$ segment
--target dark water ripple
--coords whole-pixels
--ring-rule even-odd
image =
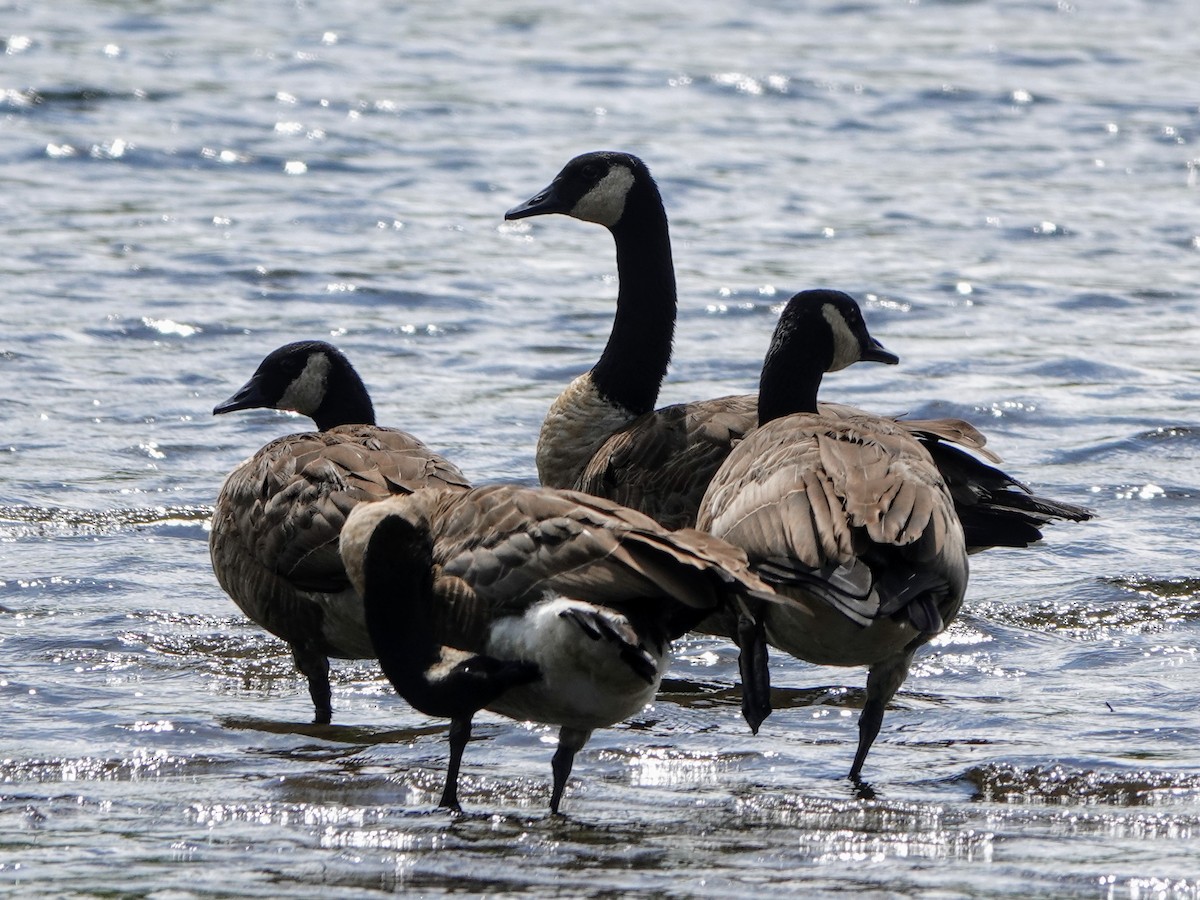
[[[1175,772],[1143,771],[1117,772],[1073,771],[1056,766],[1020,770],[998,764],[970,770],[963,777],[978,791],[974,799],[988,802],[1054,804],[1066,806],[1081,805],[1099,805],[1125,807],[1187,805],[1200,800],[1200,778]],[[1187,822],[1172,822],[1183,838],[1190,837],[1200,823],[1200,818]]]

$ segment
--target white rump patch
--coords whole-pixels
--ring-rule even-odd
[[[634,172],[625,165],[614,165],[599,183],[580,199],[569,213],[572,217],[610,227],[615,226],[622,216],[627,196],[635,180]]]
[[[487,708],[519,720],[529,720],[586,730],[609,726],[639,712],[653,700],[659,681],[669,665],[669,654],[653,652],[658,665],[654,684],[647,684],[621,657],[622,644],[606,637],[594,638],[572,619],[560,614],[574,608],[586,614],[596,612],[609,619],[616,631],[630,631],[628,620],[614,610],[567,598],[558,597],[531,605],[520,617],[512,616],[498,619],[489,630],[485,652],[497,658],[526,660],[537,664],[543,677],[534,683],[511,689]]]
[[[304,415],[310,415],[319,408],[325,396],[331,363],[327,354],[323,352],[316,352],[309,355],[305,368],[297,378],[290,384],[277,404],[277,408],[295,411]]]

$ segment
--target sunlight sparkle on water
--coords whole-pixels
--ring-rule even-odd
[[[1117,499],[1127,500],[1131,499],[1150,500],[1154,500],[1165,496],[1165,490],[1159,485],[1152,483],[1148,483],[1140,486],[1134,486],[1122,491],[1118,491],[1116,494]]]
[[[142,321],[145,326],[166,335],[174,335],[184,337],[190,337],[200,332],[200,327],[174,321],[170,319],[157,319],[143,316]]]
[[[630,762],[632,785],[663,787],[681,785],[715,784],[721,771],[720,760],[716,757],[703,757],[683,754],[663,749],[657,749],[637,755]]]

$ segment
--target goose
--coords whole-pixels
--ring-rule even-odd
[[[571,159],[547,187],[506,213],[508,221],[555,213],[607,226],[615,241],[619,287],[615,318],[607,343],[595,367],[572,381],[550,407],[539,433],[535,460],[540,481],[546,486],[573,488],[606,497],[649,514],[668,527],[692,526],[705,487],[734,444],[755,426],[758,419],[755,395],[728,396],[654,409],[671,354],[677,299],[667,217],[659,190],[644,161],[628,153],[598,150]],[[959,419],[901,420],[897,424],[924,444],[949,484],[972,552],[994,546],[1025,547],[1041,538],[1041,527],[1056,519],[1085,520],[1093,515],[1085,508],[1036,496],[1028,487],[990,464],[1001,460],[984,446],[986,438],[970,424]],[[856,415],[860,411],[840,404],[821,403],[824,415]]]
[[[750,572],[741,550],[698,530],[668,531],[648,517],[606,500],[571,491],[498,484],[462,492],[428,489],[357,506],[349,515],[339,541],[347,571],[365,606],[367,627],[383,672],[409,704],[428,715],[450,718],[448,769],[440,806],[459,811],[457,780],[474,713],[485,708],[513,719],[559,726],[558,746],[552,761],[551,813],[557,815],[574,759],[594,730],[632,717],[652,701],[669,663],[669,644],[705,618],[746,601],[762,607],[777,601],[771,589]]]
[[[894,363],[898,360],[869,335],[856,301],[838,291],[818,290],[795,294],[782,312],[761,372],[758,427],[734,448],[711,481],[700,504],[698,526],[744,549],[754,570],[778,592],[799,601],[794,606],[762,605],[761,618],[766,642],[804,661],[824,665],[869,667],[866,701],[859,719],[859,740],[849,777],[856,780],[883,721],[885,709],[905,679],[915,651],[951,623],[961,606],[968,579],[968,547],[951,493],[926,447],[893,419],[867,414],[830,416],[816,400],[822,374],[861,360]]]
[[[336,544],[348,512],[359,502],[410,492],[431,485],[464,491],[469,485],[460,470],[405,431],[377,426],[372,403],[363,382],[345,355],[325,341],[300,341],[280,347],[265,357],[249,381],[227,400],[213,408],[214,415],[252,408],[291,410],[312,418],[318,431],[292,434],[273,440],[233,470],[222,483],[216,503],[209,540],[211,563],[219,585],[250,619],[289,644],[297,669],[306,677],[317,724],[329,724],[332,718],[329,658],[374,658],[360,599],[347,578]]]

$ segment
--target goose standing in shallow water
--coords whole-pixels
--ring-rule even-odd
[[[736,442],[757,423],[756,397],[742,394],[654,409],[670,359],[677,300],[667,218],[659,190],[643,161],[627,153],[599,151],[572,158],[547,188],[506,213],[506,220],[556,213],[607,226],[616,245],[619,291],[612,333],[596,366],[573,381],[554,402],[542,425],[537,448],[537,468],[542,484],[583,490],[641,510],[669,527],[691,526],[708,482]],[[952,445],[957,444],[998,463],[999,459],[984,448],[985,437],[962,419],[899,420],[896,425],[923,443],[948,483],[972,552],[993,546],[1023,547],[1041,538],[1040,527],[1055,519],[1083,520],[1092,516],[1085,508],[1041,498],[1003,472]],[[846,405],[821,403],[823,415],[852,416],[862,412]]]
[[[800,602],[794,606],[765,605],[760,612],[767,642],[798,658],[820,665],[869,666],[866,702],[859,720],[859,742],[849,777],[857,778],[882,722],[886,706],[905,679],[915,651],[949,624],[961,605],[968,578],[967,546],[950,492],[927,450],[893,420],[868,414],[829,417],[816,402],[822,375],[863,359],[891,363],[898,361],[869,335],[857,304],[848,295],[832,291],[805,291],[790,299],[781,316],[762,370],[759,398],[760,424],[731,453],[712,480],[701,503],[698,526],[744,549],[754,570],[780,592]]]
[[[749,571],[743,552],[707,534],[691,530],[671,532],[644,515],[602,499],[570,491],[495,485],[462,492],[429,490],[356,507],[341,535],[341,552],[353,583],[363,597],[368,628],[383,671],[404,699],[424,714],[451,717],[449,766],[441,806],[458,809],[457,777],[475,711],[485,708],[512,718],[561,726],[554,761],[550,811],[557,813],[574,758],[594,729],[617,723],[642,710],[654,697],[669,662],[669,644],[706,617],[748,598],[768,607],[776,600],[772,591]]]
[[[332,345],[317,340],[289,344],[268,354],[247,384],[213,411],[215,415],[254,407],[292,410],[313,418],[319,431],[287,435],[269,443],[232,471],[223,483],[216,503],[209,543],[213,570],[222,588],[252,620],[289,644],[298,670],[305,675],[315,711],[314,723],[327,724],[332,719],[328,658],[372,658],[374,654],[365,624],[361,600],[348,580],[338,552],[338,538],[347,515],[356,504],[435,485],[461,491],[470,487],[460,471],[405,431],[376,426],[373,407],[366,388],[347,358]]]

